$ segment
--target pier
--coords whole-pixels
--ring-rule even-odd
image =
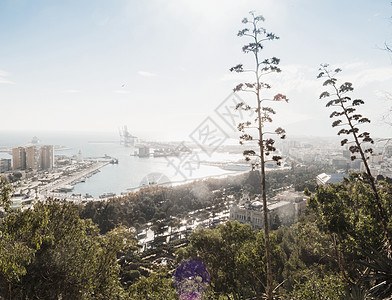
[[[72,202],[80,203],[83,201],[99,201],[104,200],[90,197],[87,198],[81,195],[77,196],[64,193],[55,192],[56,190],[64,186],[71,185],[75,182],[79,181],[83,178],[88,177],[94,174],[100,170],[103,167],[111,163],[110,161],[96,161],[93,165],[85,169],[80,170],[69,176],[60,178],[60,179],[42,186],[38,186],[37,196],[43,200],[47,197],[51,197]]]

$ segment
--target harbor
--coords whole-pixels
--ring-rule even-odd
[[[88,161],[81,165],[70,174],[68,175],[63,175],[59,172],[51,174],[40,174],[40,176],[29,178],[25,178],[19,185],[13,197],[13,201],[17,207],[27,207],[36,200],[44,201],[47,197],[56,198],[62,200],[78,203],[82,203],[86,201],[95,201],[104,200],[101,198],[95,198],[88,194],[84,195],[79,194],[79,195],[69,193],[74,189],[74,185],[79,183],[96,174],[104,167],[111,163],[110,161]]]
[[[219,163],[228,165],[230,160],[234,163],[241,159],[242,155],[225,152],[215,152],[211,157],[189,144],[178,142],[137,141],[132,147],[131,139],[135,138],[130,134],[121,133],[128,137],[127,144],[123,138],[116,142],[114,135],[90,136],[48,136],[40,133],[40,140],[46,144],[59,145],[65,145],[60,148],[55,147],[55,161],[53,169],[43,172],[35,172],[30,170],[14,171],[24,175],[15,184],[16,194],[23,195],[23,202],[38,198],[43,201],[47,196],[75,202],[82,202],[104,200],[116,196],[122,196],[151,184],[151,179],[146,183],[144,178],[150,178],[151,174],[159,173],[166,178],[165,184],[176,185],[211,177],[220,177],[242,172],[244,170],[224,170]],[[151,155],[144,157],[140,155],[133,155],[140,144],[145,144],[149,149],[158,151],[155,156],[151,150]],[[13,142],[13,145],[23,144],[30,138],[22,136]],[[3,150],[11,150],[13,146],[3,144]],[[13,158],[4,152],[5,158]],[[176,151],[180,152],[179,156],[173,155]]]

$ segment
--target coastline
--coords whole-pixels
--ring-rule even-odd
[[[233,176],[242,175],[249,172],[250,171],[234,171],[229,173],[217,175],[212,175],[195,178],[191,178],[182,180],[172,181],[160,183],[160,184],[140,186],[127,189],[127,192],[132,193],[136,192],[141,189],[146,188],[160,186],[179,186],[184,185],[195,182],[200,180],[215,179],[221,179],[226,178],[230,176]]]
[[[41,187],[39,193],[45,196],[57,196],[55,197],[61,196],[63,199],[72,198],[73,201],[75,197],[66,193],[61,193],[51,192],[63,186],[70,185],[75,186],[73,183],[78,181],[85,177],[89,177],[93,175],[102,168],[110,163],[110,161],[96,161],[93,165],[87,168],[76,172],[70,176],[67,177],[53,183],[50,183],[43,187]],[[84,199],[88,199],[83,197],[79,197],[78,200]],[[94,201],[99,199],[87,198]]]

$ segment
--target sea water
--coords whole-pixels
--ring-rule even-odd
[[[126,147],[120,143],[119,136],[115,133],[67,133],[59,132],[55,133],[9,132],[0,132],[0,147],[13,147],[22,146],[30,142],[34,135],[40,139],[40,145],[52,145],[63,146],[62,150],[56,150],[55,155],[73,156],[81,152],[83,158],[100,158],[108,156],[118,159],[118,164],[109,164],[100,169],[98,173],[75,185],[71,193],[84,195],[89,194],[96,198],[100,195],[106,193],[114,193],[118,195],[135,190],[148,184],[165,183],[169,182],[176,184],[202,178],[235,174],[239,172],[225,170],[214,164],[215,163],[237,162],[243,159],[241,154],[232,154],[215,151],[210,156],[201,149],[194,148],[192,153],[185,153],[179,157],[139,157],[134,154],[139,149],[132,147]],[[0,158],[12,158],[9,154],[2,152]]]

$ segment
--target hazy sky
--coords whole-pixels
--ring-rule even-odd
[[[391,136],[392,128],[385,125],[380,119],[392,105],[392,100],[387,100],[386,93],[392,93],[392,57],[383,48],[385,42],[392,42],[392,6],[389,0],[336,0],[326,1],[304,0],[221,0],[148,0],[144,1],[124,0],[57,0],[0,0],[0,97],[1,105],[0,130],[28,130],[97,131],[116,132],[118,127],[126,124],[138,137],[184,139],[208,117],[227,130],[214,110],[230,93],[241,77],[230,73],[228,68],[242,62],[250,66],[253,61],[240,50],[246,40],[235,35],[242,27],[241,20],[252,9],[265,17],[264,28],[280,36],[280,40],[267,43],[263,55],[280,57],[283,72],[269,80],[276,91],[286,94],[290,100],[289,104],[281,103],[276,109],[278,113],[274,124],[285,127],[289,135],[332,135],[337,131],[330,128],[329,111],[318,97],[323,90],[321,81],[316,79],[319,64],[326,62],[343,68],[342,77],[354,84],[356,97],[367,100],[362,112],[372,119],[372,136]]]

